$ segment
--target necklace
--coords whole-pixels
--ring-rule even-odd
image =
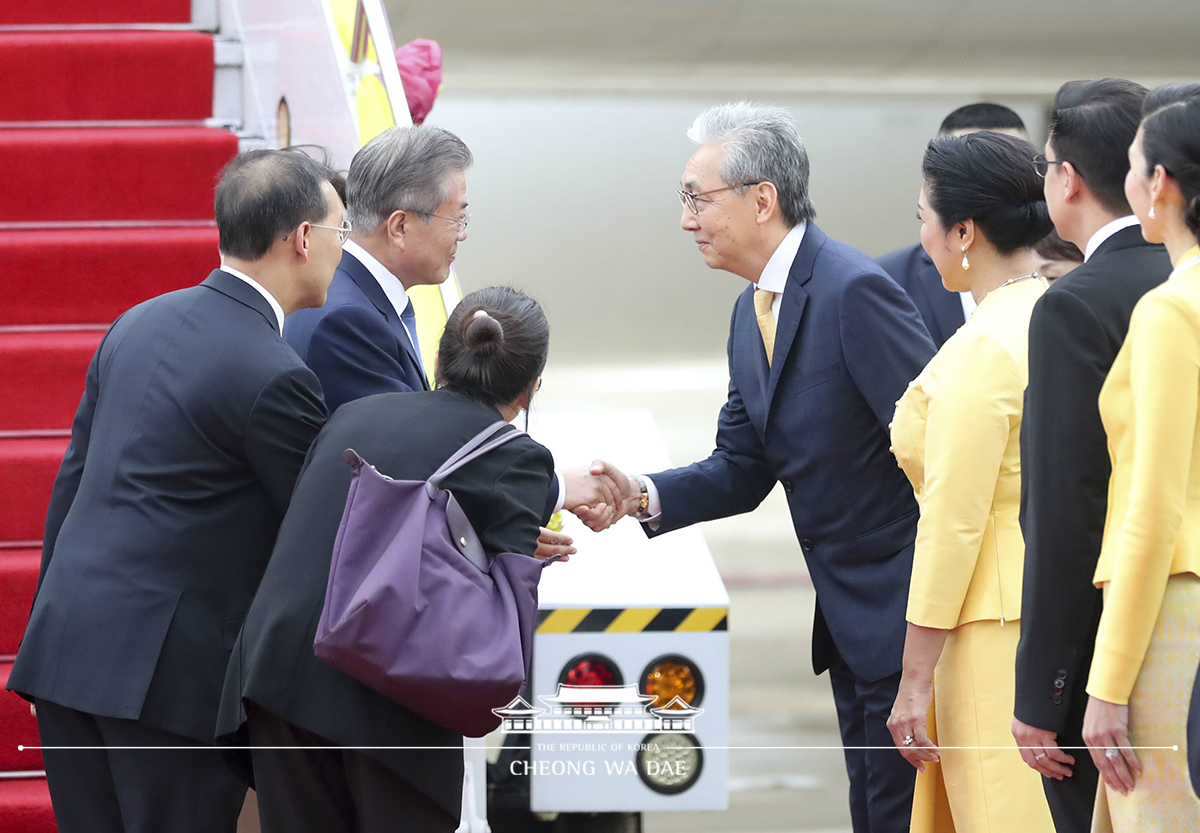
[[[1016,277],[1008,280],[1001,284],[1001,287],[1010,285],[1024,280],[1033,279],[1043,279],[1036,271],[1027,275]]]
[[[1192,268],[1200,264],[1200,255],[1199,255],[1182,262],[1176,267],[1173,270],[1170,277],[1173,277],[1187,271]]]

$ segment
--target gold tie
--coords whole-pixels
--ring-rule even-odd
[[[763,341],[765,351],[769,367],[772,361],[776,330],[776,321],[771,309],[776,293],[766,290],[756,289],[754,293],[754,304],[758,324]]]

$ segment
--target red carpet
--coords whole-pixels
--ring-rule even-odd
[[[0,25],[20,24],[24,25],[110,23],[188,23],[191,17],[191,0],[6,0],[0,7]]]
[[[53,833],[57,831],[47,785],[44,779],[20,779],[0,781],[0,815],[5,833]]]
[[[130,307],[147,298],[197,283],[219,264],[215,227],[189,228],[75,229],[44,231],[0,231],[0,260],[8,276],[37,275],[37,280],[5,279],[4,303],[0,305],[0,325],[87,324],[112,321]]]
[[[0,131],[0,157],[6,161],[6,195],[0,203],[0,223],[189,219],[213,219],[213,190],[219,170],[237,151],[237,136],[223,130],[188,128],[19,129]]]
[[[239,149],[236,134],[201,126],[212,115],[214,68],[212,35],[188,31],[103,28],[105,24],[185,24],[191,21],[191,0],[0,0],[0,26],[62,26],[58,30],[0,32],[0,157],[6,162],[5,197],[0,203],[0,263],[4,263],[4,300],[0,307],[0,688],[5,684],[26,623],[37,580],[47,504],[91,357],[107,326],[126,309],[150,297],[199,282],[219,263],[212,202],[218,171]],[[56,827],[45,778],[0,778],[0,833],[54,833]],[[40,751],[17,751],[19,745],[38,746],[36,722],[23,699],[0,690],[0,774],[37,772],[43,766]]]
[[[0,408],[0,430],[66,429],[70,426],[79,402],[90,360],[103,334],[101,328],[86,331],[0,333],[0,402],[6,402],[8,407]]]
[[[0,658],[16,654],[27,621],[36,586],[41,556],[41,548],[16,548],[12,549],[0,549]]]
[[[0,121],[135,120],[203,120],[211,115],[213,99],[213,44],[211,35],[192,32],[85,32],[0,33],[0,78],[5,78],[5,92],[0,98]]]
[[[0,493],[6,497],[0,503],[0,542],[39,541],[43,536],[46,507],[57,470],[68,443],[68,438],[22,438],[0,437]]]

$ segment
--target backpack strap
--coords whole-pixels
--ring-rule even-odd
[[[429,477],[427,482],[431,491],[440,487],[441,482],[448,476],[466,464],[496,448],[526,434],[501,419],[486,428],[466,443]],[[506,428],[512,429],[503,433],[498,433]]]

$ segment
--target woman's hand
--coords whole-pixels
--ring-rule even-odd
[[[570,555],[576,553],[576,549],[573,545],[573,540],[569,535],[542,527],[540,532],[534,557],[544,560],[553,558],[564,562],[568,561]]]
[[[1128,706],[1111,703],[1092,696],[1088,701],[1082,734],[1094,761],[1108,787],[1125,796],[1135,787],[1135,777],[1141,773],[1140,764],[1130,744],[1128,734]]]
[[[940,752],[927,736],[927,718],[933,698],[932,680],[917,682],[905,675],[901,680],[897,696],[887,726],[897,747],[904,758],[921,772],[925,772],[925,762],[940,762]]]

